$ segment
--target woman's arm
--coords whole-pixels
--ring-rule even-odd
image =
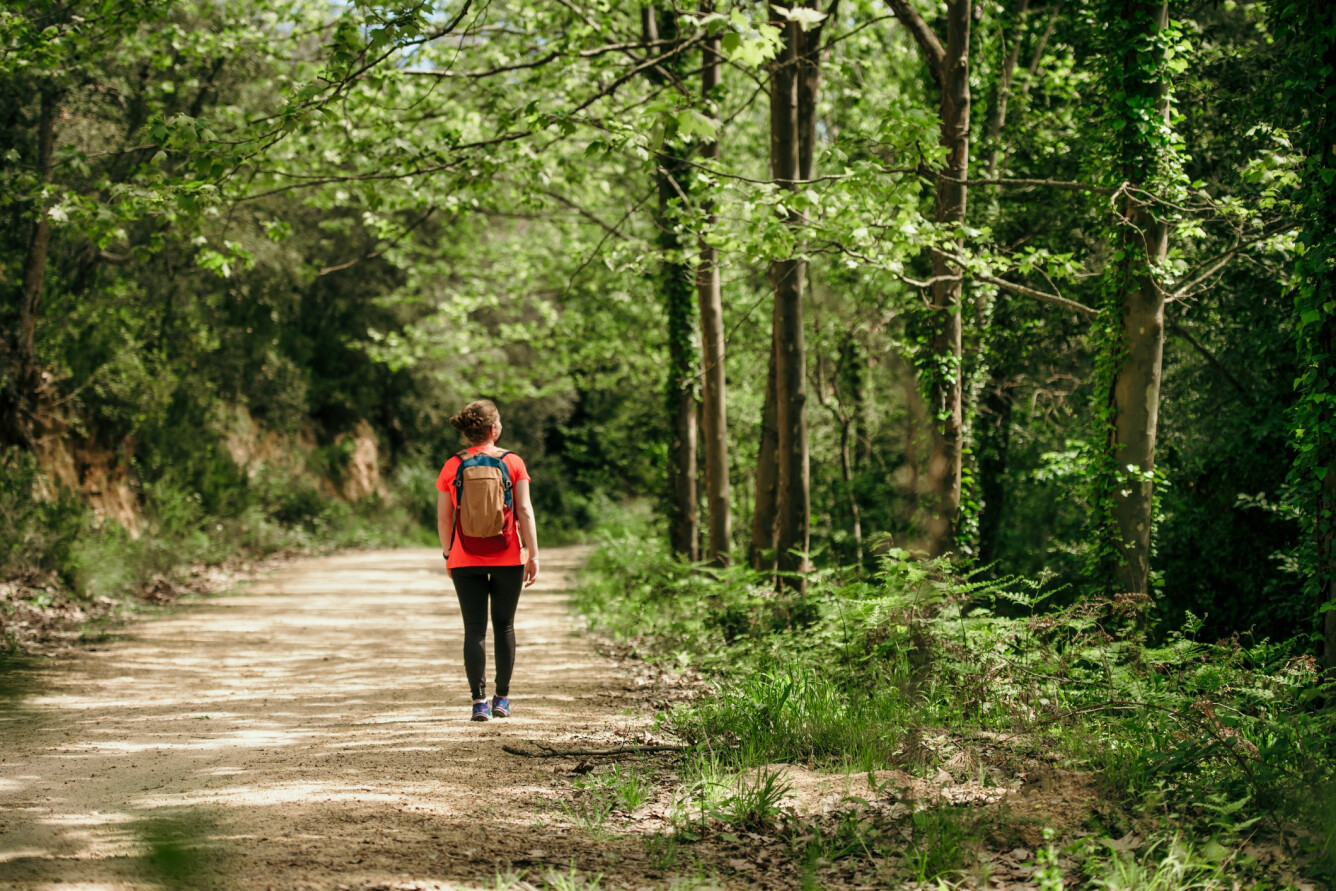
[[[529,479],[515,482],[514,490],[516,515],[524,543],[528,550],[528,557],[524,572],[524,587],[532,585],[539,577],[539,559],[536,526],[536,521],[531,501]]]
[[[443,554],[448,556],[449,551],[452,541],[452,530],[454,519],[454,506],[449,494],[445,492],[438,491],[437,510],[437,518],[438,534],[441,544]]]

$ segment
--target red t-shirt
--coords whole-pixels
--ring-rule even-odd
[[[520,538],[516,528],[515,512],[512,508],[507,518],[507,530],[511,543],[507,550],[492,554],[475,554],[465,551],[458,536],[454,538],[447,561],[447,568],[474,566],[512,566],[524,564]],[[456,454],[446,461],[438,477],[435,487],[449,496],[457,514],[458,508],[454,483],[461,460]],[[512,486],[523,480],[531,479],[522,458],[513,453],[507,453],[502,459],[508,470]],[[470,447],[467,451],[470,456],[482,453],[485,447]]]

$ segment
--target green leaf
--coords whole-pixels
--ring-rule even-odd
[[[716,121],[691,107],[677,114],[676,118],[678,133],[683,139],[690,139],[698,136],[702,142],[711,142],[716,136],[717,128]]]

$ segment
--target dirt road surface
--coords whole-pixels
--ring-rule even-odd
[[[604,887],[636,887],[643,846],[590,836],[560,819],[559,803],[571,765],[504,754],[502,744],[534,740],[568,746],[581,741],[606,745],[634,729],[639,719],[623,715],[625,680],[614,663],[598,655],[567,613],[567,596],[581,551],[550,548],[541,581],[523,594],[517,619],[518,659],[512,690],[516,716],[483,724],[468,723],[469,696],[461,662],[462,623],[439,553],[429,551],[362,552],[297,561],[229,595],[190,603],[131,625],[116,638],[60,663],[9,676],[22,682],[0,693],[0,889],[265,888],[287,889],[492,887],[499,871],[524,870],[533,878],[555,869],[602,873]]]

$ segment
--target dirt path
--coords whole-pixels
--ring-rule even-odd
[[[551,549],[541,582],[524,593],[517,621],[518,660],[512,692],[517,716],[480,725],[467,722],[468,695],[460,657],[462,626],[441,559],[434,551],[365,552],[296,562],[232,595],[194,603],[131,626],[122,637],[27,679],[36,686],[0,701],[0,888],[434,888],[450,882],[491,886],[499,869],[524,869],[536,876],[555,866],[605,874],[604,887],[636,884],[638,848],[626,841],[603,842],[560,821],[555,801],[570,784],[553,762],[504,754],[502,744],[532,739],[563,745],[580,739],[606,745],[640,719],[623,716],[625,679],[612,662],[597,655],[567,615],[566,597],[580,551]]]

